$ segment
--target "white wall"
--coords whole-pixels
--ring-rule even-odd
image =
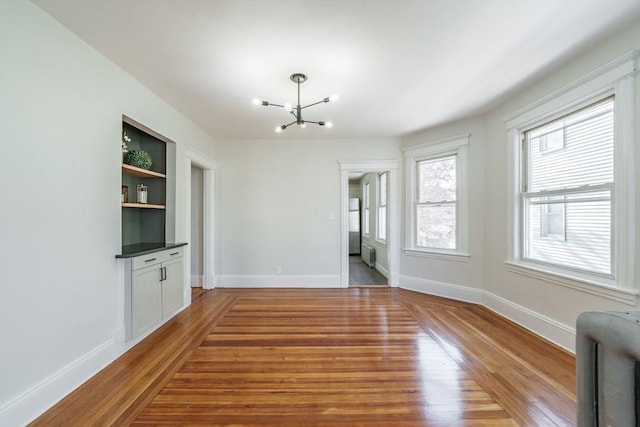
[[[399,141],[391,139],[369,140],[262,140],[228,141],[216,145],[199,128],[29,2],[0,2],[0,122],[2,205],[0,212],[2,251],[0,262],[0,424],[17,425],[33,417],[116,356],[122,328],[119,268],[114,256],[120,249],[120,144],[121,114],[125,114],[177,143],[176,241],[188,241],[186,146],[216,159],[217,270],[221,286],[340,286],[340,177],[337,160],[400,159]],[[480,301],[569,348],[576,317],[581,311],[638,309],[638,303],[632,306],[508,272],[505,267],[507,237],[506,150],[507,140],[504,117],[638,46],[640,27],[637,22],[526,91],[511,97],[489,114],[430,129],[401,139],[403,148],[469,132],[469,262],[400,256],[401,286],[472,300]],[[635,228],[636,247],[640,247],[640,226]],[[635,93],[640,106],[640,89]]]
[[[633,306],[540,280],[508,272],[504,263],[507,257],[507,181],[507,138],[505,118],[541,98],[589,73],[632,50],[640,48],[640,23],[636,21],[633,25],[622,30],[609,39],[525,91],[511,98],[486,116],[486,188],[490,189],[485,196],[485,215],[484,228],[486,237],[484,247],[485,259],[483,280],[488,304],[499,309],[525,325],[535,327],[541,333],[567,347],[573,348],[573,333],[577,316],[584,311],[597,311],[638,309],[638,302]],[[640,228],[637,221],[639,209],[636,205],[635,248],[640,247]],[[636,76],[636,105],[640,108],[640,77]],[[640,133],[640,123],[636,109],[636,141]],[[636,143],[636,165],[640,164],[640,151]],[[494,300],[493,295],[506,299],[511,305]],[[533,312],[526,315],[517,305]],[[636,195],[636,203],[640,203]],[[635,264],[640,265],[640,260]]]
[[[471,133],[469,152],[469,250],[471,257],[469,263],[401,255],[401,268],[400,286],[445,296],[479,302],[570,350],[575,348],[575,323],[578,315],[585,311],[621,311],[639,309],[640,301],[630,305],[599,296],[507,271],[504,263],[507,258],[508,231],[507,226],[508,197],[507,188],[507,135],[505,118],[598,68],[634,49],[640,48],[640,25],[636,22],[550,75],[522,92],[511,97],[486,115],[467,119],[430,129],[402,138],[403,148],[465,133]],[[640,77],[636,76],[636,105],[640,107]],[[640,228],[636,221],[635,234],[635,248],[640,247]],[[640,164],[640,150],[635,150],[636,164]],[[640,120],[636,120],[636,137],[640,134]],[[640,201],[636,196],[636,213],[640,207]],[[640,181],[640,172],[636,169],[636,182]]]
[[[484,222],[485,179],[485,140],[484,118],[478,117],[449,124],[404,137],[401,142],[403,149],[464,134],[471,134],[468,150],[468,250],[470,257],[468,261],[416,256],[402,253],[400,260],[400,286],[411,289],[480,303],[481,297],[483,264],[485,259],[483,226]],[[403,190],[403,232],[406,228],[406,190]],[[406,178],[406,170],[403,170],[403,189],[407,187]],[[403,248],[407,248],[406,236],[403,235]]]
[[[24,1],[0,2],[0,142],[2,146],[0,179],[3,183],[0,216],[0,284],[0,425],[18,425],[35,416],[114,358],[121,345],[123,323],[119,265],[114,256],[120,252],[121,239],[119,202],[121,150],[120,146],[122,113],[177,142],[177,240],[187,242],[185,205],[186,181],[184,151],[187,144],[213,157],[214,143],[201,130],[34,5]]]
[[[350,180],[349,185],[349,198],[361,198],[361,194],[360,185],[358,182],[351,182]]]
[[[340,286],[340,183],[339,160],[380,160],[399,159],[398,140],[250,140],[221,142],[216,156],[218,238],[217,242],[219,286]],[[278,266],[281,274],[275,273]]]

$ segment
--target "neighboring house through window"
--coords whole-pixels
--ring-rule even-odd
[[[638,293],[638,278],[634,231],[637,226],[635,208],[637,188],[634,145],[637,119],[634,91],[634,78],[637,53],[632,52],[519,112],[517,116],[507,120],[510,141],[509,150],[510,237],[507,264],[510,271],[624,302],[634,302]]]
[[[523,183],[521,196],[523,217],[523,259],[601,274],[610,275],[612,271],[612,194],[614,182],[614,98],[607,98],[560,118],[533,128],[524,132],[523,157]],[[549,140],[555,140],[552,150],[549,144]]]

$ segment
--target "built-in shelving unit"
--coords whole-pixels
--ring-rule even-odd
[[[122,191],[121,211],[122,217],[122,252],[115,256],[122,260],[124,265],[124,323],[126,340],[137,340],[154,330],[182,308],[185,295],[183,243],[175,243],[176,157],[175,143],[132,119],[123,116],[122,130],[127,136],[127,150],[145,151],[151,158],[151,167],[145,169],[126,164],[121,163]],[[140,185],[146,186],[146,203],[139,203],[137,190]]]
[[[125,208],[132,208],[151,209],[166,209],[165,205],[150,204],[132,203],[122,203],[122,207]]]
[[[123,175],[128,175],[132,177],[142,178],[146,178],[167,179],[165,174],[149,170],[147,170],[126,164],[122,164],[122,171]],[[129,202],[122,202],[122,208],[160,209],[166,209],[166,206],[163,204],[157,204]]]
[[[172,200],[176,199],[167,195],[173,189],[171,183],[175,181],[175,174],[171,167],[167,172],[167,166],[175,161],[175,144],[155,132],[132,120],[126,119],[123,122],[123,131],[128,137],[127,150],[142,150],[150,155],[152,162],[150,168],[146,169],[122,163],[121,168],[123,192],[124,196],[121,203],[122,213],[122,239],[123,253],[127,252],[129,247],[152,244],[161,247],[168,241],[173,241],[174,226],[171,220],[174,216]],[[140,203],[137,194],[137,187],[142,184],[147,188],[146,203]]]
[[[122,172],[129,175],[139,177],[147,178],[151,177],[162,178],[166,178],[166,174],[153,171],[140,168],[126,164],[122,164]]]

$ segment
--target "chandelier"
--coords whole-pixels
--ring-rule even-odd
[[[305,106],[301,106],[300,101],[300,85],[307,80],[307,75],[300,73],[295,73],[290,76],[290,80],[297,84],[297,104],[294,108],[289,102],[282,105],[260,100],[254,97],[253,102],[256,105],[281,107],[284,108],[296,119],[287,124],[281,125],[275,128],[276,133],[280,133],[288,127],[294,124],[296,124],[305,129],[307,123],[315,124],[329,128],[331,128],[334,124],[330,121],[314,121],[304,120],[302,116],[302,110],[309,107],[319,104],[338,100],[338,95],[333,95],[317,102],[309,104]]]

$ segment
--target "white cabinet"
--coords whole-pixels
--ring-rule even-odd
[[[182,246],[149,254],[126,259],[125,270],[125,318],[126,336],[127,340],[136,338],[156,328],[175,314],[183,305],[184,271]]]
[[[180,258],[171,259],[163,264],[164,272],[164,279],[162,282],[162,310],[163,318],[166,318],[176,312],[183,304],[184,287],[183,284],[183,257],[178,257]]]

